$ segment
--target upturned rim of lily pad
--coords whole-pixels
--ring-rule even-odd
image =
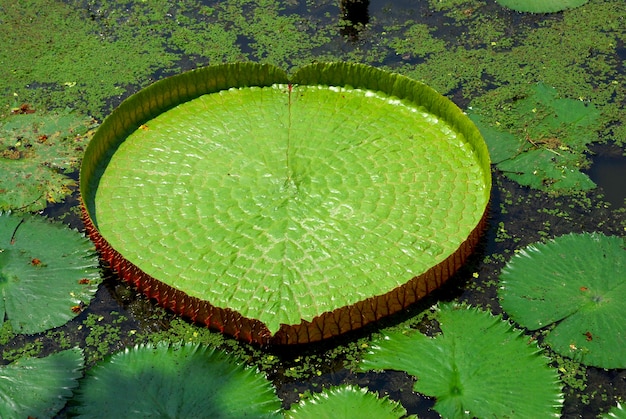
[[[542,13],[553,13],[582,6],[589,1],[587,0],[496,0],[496,2],[502,6],[519,12]]]
[[[366,324],[398,311],[420,299],[441,285],[460,268],[478,244],[486,223],[491,186],[490,161],[486,145],[478,129],[456,105],[427,86],[409,78],[364,65],[344,63],[319,63],[302,67],[291,76],[275,66],[250,63],[237,63],[205,67],[162,80],[137,93],[125,101],[104,121],[86,151],[81,170],[80,184],[86,230],[106,262],[126,280],[167,308],[196,322],[243,340],[263,344],[289,344],[314,342],[360,328]],[[335,306],[319,304],[322,308],[312,314],[306,311],[318,300],[291,313],[277,302],[258,316],[248,313],[246,303],[266,298],[256,295],[239,298],[245,305],[234,308],[228,304],[218,304],[161,280],[159,269],[144,265],[139,255],[130,261],[127,253],[118,244],[128,238],[123,227],[117,234],[124,237],[112,245],[110,235],[101,234],[102,220],[100,209],[108,203],[96,200],[104,173],[130,135],[139,138],[158,123],[156,117],[208,96],[225,95],[234,91],[254,91],[260,95],[252,110],[273,96],[282,94],[289,101],[282,117],[287,118],[290,137],[297,112],[295,102],[308,95],[323,94],[336,95],[339,99],[357,97],[357,102],[366,108],[358,110],[363,115],[370,111],[367,101],[373,97],[377,106],[395,106],[409,113],[422,115],[435,126],[439,125],[458,142],[456,146],[466,151],[472,162],[467,164],[476,168],[476,178],[458,183],[472,196],[470,221],[463,219],[463,237],[456,242],[440,232],[447,226],[458,226],[458,222],[448,220],[454,212],[462,213],[464,194],[458,193],[452,200],[454,209],[439,211],[438,240],[448,240],[450,249],[438,254],[436,262],[418,272],[409,272],[408,277],[382,291],[364,295]],[[298,185],[289,176],[279,189],[286,195],[278,207],[298,193]],[[382,272],[387,267],[378,261],[364,260],[360,273],[372,266]],[[402,245],[370,237],[374,249]],[[112,209],[121,216],[116,222],[125,224],[126,210]],[[299,298],[298,293],[290,289],[280,299]],[[420,228],[418,223],[414,225],[401,225],[402,231]],[[418,243],[414,248],[402,248],[401,252],[417,252],[420,247]],[[393,198],[400,201],[411,194],[407,193]],[[240,180],[228,172],[229,182]],[[290,151],[288,143],[286,153],[288,170]],[[217,281],[207,282],[205,288],[210,289]],[[169,243],[172,252],[177,252],[176,244]],[[386,131],[397,129],[397,125],[388,125]],[[121,177],[111,181],[113,190]],[[444,188],[459,186],[450,181]],[[263,288],[259,283],[251,285],[258,290]],[[387,259],[387,263],[395,269],[400,269]],[[415,183],[405,182],[398,189]],[[312,156],[317,151],[313,148],[308,150]],[[433,150],[444,145],[435,143]],[[171,165],[162,161],[160,167]],[[121,163],[123,169],[131,164]],[[262,228],[252,225],[254,231]],[[343,286],[334,290],[340,293]],[[337,153],[332,150],[327,157]]]

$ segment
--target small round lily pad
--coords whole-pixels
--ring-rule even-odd
[[[73,391],[78,385],[78,381],[81,376],[84,362],[82,349],[74,348],[49,355],[43,358],[22,358],[8,365],[0,367],[0,417],[5,419],[20,418],[53,418],[63,407],[68,399],[72,397]]]
[[[319,64],[303,67],[291,77],[277,67],[248,63],[209,67],[160,81],[129,99],[102,124],[86,152],[81,171],[81,187],[87,228],[106,260],[128,280],[172,310],[243,339],[264,343],[298,343],[315,341],[352,330],[405,307],[441,285],[461,265],[477,243],[483,229],[491,184],[489,158],[486,146],[477,128],[453,103],[426,86],[408,78],[363,65]]]
[[[315,394],[309,398],[301,401],[285,412],[285,419],[318,419],[322,418],[345,419],[352,419],[356,416],[380,419],[392,419],[407,418],[406,411],[402,405],[386,397],[382,398],[364,388],[348,385],[343,385],[336,387],[332,387]],[[411,419],[416,416],[407,416]]]
[[[80,417],[104,417],[108,418],[121,417],[240,418],[244,417],[263,418],[280,417],[280,402],[271,383],[260,373],[224,353],[207,347],[194,344],[172,345],[161,343],[155,347],[139,346],[114,354],[88,371],[77,393],[76,404],[72,413]]]
[[[531,330],[535,330],[555,324],[544,341],[558,353],[575,359],[583,364],[606,368],[626,368],[626,325],[624,314],[626,310],[626,246],[623,238],[594,233],[564,235],[544,243],[533,244],[518,252],[505,267],[500,275],[501,287],[498,293],[502,307],[515,322]]]
[[[390,369],[406,372],[418,378],[413,390],[437,399],[434,408],[444,418],[505,418],[509,417],[540,418],[559,417],[563,401],[558,373],[547,365],[549,361],[537,346],[508,322],[481,310],[463,305],[442,304],[436,315],[442,333],[430,337],[413,330],[391,332],[373,343],[371,352],[364,357],[360,368],[364,370]]]
[[[69,229],[66,225],[35,216],[0,213],[0,315],[9,322],[16,333],[32,334],[63,325],[82,311],[94,295],[101,280],[98,257],[92,243],[79,232]]]

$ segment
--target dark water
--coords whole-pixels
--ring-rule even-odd
[[[607,144],[603,144],[592,147],[592,163],[590,168],[586,172],[604,195],[604,199],[616,208],[625,207],[626,193],[626,157],[623,150],[615,145]]]

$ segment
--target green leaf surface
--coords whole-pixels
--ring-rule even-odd
[[[81,417],[95,418],[140,417],[221,418],[264,418],[279,417],[280,403],[270,382],[260,373],[224,353],[199,345],[171,345],[160,344],[155,347],[143,346],[127,349],[112,356],[88,371],[75,399],[77,403],[72,413]]]
[[[87,304],[95,293],[101,280],[99,273],[99,261],[91,243],[82,234],[69,229],[66,225],[49,221],[44,218],[27,215],[22,216],[0,213],[0,312],[4,319],[9,322],[16,333],[32,334],[62,325],[76,316],[82,307]]]
[[[115,149],[112,157],[97,133],[96,146],[85,157],[83,181],[90,211],[101,235],[128,260],[153,277],[217,307],[230,308],[247,317],[260,320],[274,333],[283,324],[296,324],[369,297],[385,294],[424,272],[454,253],[481,219],[489,198],[490,178],[486,148],[475,128],[452,103],[420,83],[366,66],[321,65],[302,68],[293,77],[292,84],[268,84],[265,76],[260,87],[229,88],[197,97],[156,116],[145,110],[176,86],[174,81],[137,99],[135,104],[148,103],[141,111],[151,115],[138,129],[124,119],[135,120],[133,108],[119,118],[132,134],[118,139],[126,129],[104,123],[103,139],[113,129]],[[236,81],[247,86],[255,81]],[[251,74],[261,70],[252,65]]]
[[[500,276],[501,286],[499,297],[503,308],[515,322],[533,331],[557,322],[544,341],[560,354],[571,357],[584,364],[607,368],[626,368],[626,323],[623,316],[626,311],[626,252],[623,238],[607,236],[597,233],[565,235],[545,243],[531,245],[521,251],[509,261]]]
[[[547,366],[547,358],[542,355],[538,347],[500,318],[476,309],[448,304],[441,306],[436,316],[442,332],[432,338],[417,332],[393,332],[374,344],[371,351],[364,359],[360,369],[367,370],[393,369],[406,372],[417,377],[414,390],[437,399],[435,409],[445,418],[498,417],[559,417],[562,403],[557,372]]]
[[[393,419],[406,418],[406,410],[398,403],[387,398],[379,398],[376,394],[369,392],[365,389],[349,385],[345,385],[325,389],[320,393],[316,393],[311,397],[300,402],[285,412],[285,419],[351,419],[357,416],[362,418]]]
[[[0,211],[14,210],[35,211],[43,209],[50,203],[62,201],[77,184],[69,175],[78,168],[80,159],[90,138],[89,128],[93,126],[93,120],[76,115],[71,112],[52,114],[35,113],[12,115],[0,120]]]
[[[519,12],[544,13],[548,13],[559,12],[564,10],[578,7],[583,5],[589,1],[587,0],[496,0],[496,2],[503,6]]]
[[[602,415],[601,418],[604,419],[626,419],[626,410],[621,403],[618,402],[616,406],[612,407],[610,411],[607,413]]]
[[[82,375],[82,370],[84,361],[81,349],[75,348],[56,353],[43,358],[22,358],[8,365],[0,367],[0,417],[7,419],[14,418],[22,419],[29,417],[42,419],[54,417],[72,395],[73,389],[78,386],[78,380]]]
[[[501,124],[497,121],[486,121],[481,115],[480,109],[471,109],[470,117],[479,128],[485,139],[494,163],[506,176],[522,185],[559,194],[590,190],[596,186],[592,180],[581,171],[587,164],[586,159],[587,145],[596,139],[600,112],[591,104],[577,100],[559,97],[555,89],[540,83],[532,87],[529,94],[511,104],[512,123]]]

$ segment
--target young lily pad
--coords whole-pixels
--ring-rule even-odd
[[[544,340],[558,353],[571,357],[584,364],[606,368],[626,368],[626,323],[623,316],[626,311],[626,246],[623,238],[608,236],[597,233],[563,235],[546,243],[533,244],[522,250],[512,258],[503,270],[500,277],[501,287],[498,292],[502,307],[514,321],[531,330],[539,329],[557,323]]]
[[[155,347],[138,346],[113,355],[87,372],[86,376],[77,392],[72,414],[88,418],[99,417],[115,418],[122,417],[239,418],[243,417],[264,418],[279,417],[281,404],[272,385],[261,373],[238,362],[222,352],[195,344],[173,345],[159,344]]]
[[[81,117],[70,112],[57,114],[42,114],[25,107],[24,113],[12,115],[0,121],[0,211],[19,210],[32,212],[45,208],[48,203],[62,201],[77,183],[67,175],[78,168],[80,159],[91,136],[89,129],[93,124],[93,120]]]
[[[76,316],[94,295],[101,280],[99,272],[99,259],[91,243],[81,234],[62,224],[49,221],[43,218],[27,215],[19,216],[0,212],[0,313],[5,321],[9,322],[16,333],[32,334],[62,325]]]
[[[78,380],[81,376],[84,362],[82,351],[79,347],[55,353],[44,358],[23,358],[5,366],[0,366],[0,418],[50,418],[54,417],[72,395],[72,390],[78,386]]]
[[[536,345],[500,318],[474,308],[445,304],[440,307],[437,317],[441,330],[440,334],[430,337],[417,332],[394,332],[375,343],[371,352],[364,357],[361,368],[365,370],[390,369],[404,371],[417,377],[414,391],[436,398],[435,408],[444,418],[491,417],[559,417],[562,405],[561,388],[556,371],[547,365],[548,360]]]
[[[244,339],[265,343],[311,342],[351,330],[396,311],[426,295],[459,268],[477,242],[483,228],[491,186],[488,150],[478,130],[453,103],[417,81],[367,66],[346,64],[317,64],[301,68],[290,78],[277,67],[250,63],[208,67],[163,80],[130,98],[102,124],[85,154],[81,174],[81,190],[86,209],[85,224],[104,258],[128,280],[172,310]]]
[[[389,419],[410,418],[416,416],[406,416],[406,410],[398,403],[387,398],[379,398],[376,394],[369,392],[365,389],[349,385],[327,388],[320,393],[315,393],[312,397],[302,401],[285,412],[285,419],[351,419],[357,416],[381,419]]]
[[[488,145],[493,161],[506,176],[522,185],[559,194],[575,191],[584,191],[592,189],[596,186],[588,176],[581,172],[586,163],[586,146],[597,138],[597,123],[600,113],[593,105],[576,100],[558,97],[556,90],[540,83],[534,86],[529,95],[513,103],[511,113],[514,117],[509,125],[493,125],[482,117],[480,109],[472,109],[470,117],[480,129]]]
[[[550,13],[557,12],[578,7],[588,2],[588,0],[496,0],[496,2],[503,6],[519,12],[544,13]]]

